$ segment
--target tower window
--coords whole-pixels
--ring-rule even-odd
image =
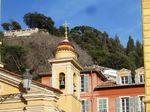
[[[59,78],[59,88],[61,89],[65,89],[65,74],[64,73],[60,73]]]

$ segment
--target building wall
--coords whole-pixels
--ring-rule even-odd
[[[89,74],[80,74],[83,75],[87,75],[88,77],[88,91],[86,92],[81,92],[80,95],[80,100],[85,100],[85,99],[89,101],[90,102],[89,105],[89,111],[87,112],[95,112],[94,95],[93,97],[94,93],[94,88],[98,85],[100,85],[103,81],[96,73],[93,73]]]
[[[81,112],[81,102],[73,95],[62,95],[59,100],[59,108],[65,111],[66,112]]]
[[[0,112],[24,112],[24,108],[27,112],[58,112],[58,102],[59,94],[54,91],[48,90],[45,85],[43,88],[32,83],[30,90],[26,93],[23,88],[21,81],[23,81],[18,77],[13,77],[14,73],[12,76],[8,73],[5,73],[0,70]]]
[[[97,85],[101,85],[101,84],[106,81],[104,81],[99,77],[98,76],[96,73],[91,73],[93,74],[88,73],[90,74],[82,74],[80,75],[85,75],[89,77],[88,79],[89,83],[89,88],[88,90],[90,91],[85,92],[81,92],[80,96],[80,100],[86,100],[90,103],[88,103],[89,108],[88,106],[88,112],[98,112],[97,107],[98,109],[97,100],[97,99],[102,98],[107,98],[108,100],[108,108],[109,108],[108,112],[116,112],[116,98],[118,97],[127,96],[134,97],[132,96],[136,97],[140,95],[144,96],[144,83],[142,86],[138,87],[136,87],[136,85],[131,87],[127,87],[129,88],[123,86],[120,88],[116,88],[102,89],[94,91],[94,89]]]
[[[39,31],[39,29],[37,28],[33,29],[32,29],[18,30],[6,31],[4,32],[4,36],[9,37],[18,37],[25,36],[29,36],[33,33],[35,33]]]
[[[51,83],[52,79],[51,81],[52,77],[50,75],[48,76],[42,76],[41,81],[41,83],[47,85],[48,86],[52,86],[52,81]]]
[[[135,96],[144,95],[144,87],[134,87],[130,88],[124,88],[116,89],[118,88],[114,89],[116,88],[110,89],[106,89],[95,91],[93,97],[94,95],[93,99],[94,97],[94,103],[93,103],[95,110],[92,112],[97,112],[97,99],[100,98],[108,98],[108,112],[116,112],[116,99],[117,97],[128,96],[132,97]]]
[[[143,34],[144,50],[144,59],[145,75],[145,93],[146,99],[145,99],[147,110],[147,112],[150,112],[150,0],[142,0],[142,12],[143,28]]]

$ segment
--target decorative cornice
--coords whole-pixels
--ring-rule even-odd
[[[56,58],[49,60],[48,60],[51,64],[54,63],[59,63],[66,62],[70,62],[80,70],[83,70],[82,66],[73,58],[71,57],[69,58],[62,58],[56,59]]]

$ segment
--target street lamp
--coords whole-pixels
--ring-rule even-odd
[[[23,75],[23,88],[26,90],[30,90],[32,81],[32,77],[34,77],[30,74],[30,70],[28,69],[26,69],[26,71]]]

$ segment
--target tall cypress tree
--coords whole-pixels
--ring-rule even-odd
[[[136,44],[135,50],[137,55],[136,62],[135,62],[138,68],[139,67],[140,67],[144,65],[143,58],[143,46],[140,41],[139,42],[137,39]]]
[[[135,47],[133,38],[130,36],[129,37],[127,44],[126,53],[127,55],[132,52],[135,51]]]
[[[143,46],[139,40],[136,41],[136,45],[135,49],[136,47],[136,52],[138,55],[139,56],[143,56]]]

